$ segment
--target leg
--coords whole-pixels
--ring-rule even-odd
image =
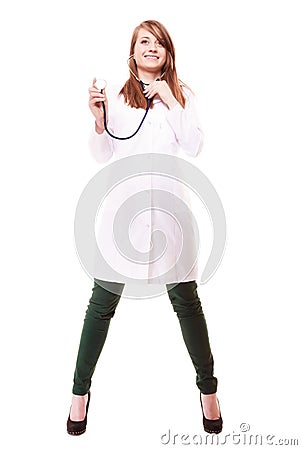
[[[83,396],[89,391],[91,384],[91,379],[93,374],[100,354],[106,339],[111,318],[113,317],[122,292],[124,288],[124,284],[107,282],[108,286],[108,290],[98,284],[94,281],[93,293],[88,306],[85,317],[81,336],[74,375],[73,394]],[[119,293],[114,293],[110,291],[111,283],[115,287],[114,291]]]
[[[173,308],[178,317],[183,337],[188,351],[196,371],[196,384],[202,394],[212,394],[217,392],[217,378],[213,376],[214,362],[210,346],[206,321],[204,315],[197,291],[197,285],[195,281],[188,282],[181,282],[168,291],[169,284],[166,285]]]

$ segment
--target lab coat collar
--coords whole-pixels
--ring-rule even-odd
[[[159,96],[157,95],[155,95],[154,100],[153,98],[152,103],[155,103],[153,104],[160,102],[161,102],[161,100]]]

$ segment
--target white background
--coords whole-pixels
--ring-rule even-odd
[[[184,344],[177,318],[167,296],[143,301],[124,299],[119,304],[94,376],[87,432],[82,437],[72,437],[66,434],[66,422],[70,406],[73,371],[84,314],[91,294],[92,281],[82,269],[74,247],[73,224],[75,209],[82,190],[101,166],[90,157],[87,142],[93,119],[88,107],[88,88],[94,76],[110,79],[127,77],[127,59],[132,31],[142,20],[155,19],[165,24],[175,42],[178,74],[196,92],[205,138],[203,153],[194,162],[213,183],[223,203],[227,219],[228,237],[225,255],[217,272],[207,284],[198,287],[207,321],[218,380],[218,396],[224,421],[224,434],[237,434],[243,421],[251,425],[250,434],[274,435],[278,438],[299,438],[300,421],[301,259],[301,81],[301,1],[159,1],[145,2],[57,1],[41,2],[28,0],[3,3],[1,14],[1,240],[1,297],[3,311],[1,315],[1,437],[7,449],[88,449],[139,449],[184,448],[181,434],[188,434],[193,449],[193,434],[205,436],[194,369]],[[162,444],[159,438],[170,430],[177,435],[175,443]]]

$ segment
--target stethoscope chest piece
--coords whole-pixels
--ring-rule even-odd
[[[106,88],[107,84],[106,80],[102,79],[97,79],[95,83],[94,83],[97,89],[101,91],[101,92]]]

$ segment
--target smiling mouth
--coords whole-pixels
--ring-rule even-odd
[[[159,59],[157,56],[153,55],[146,55],[143,57],[150,59],[154,59],[155,60]]]

